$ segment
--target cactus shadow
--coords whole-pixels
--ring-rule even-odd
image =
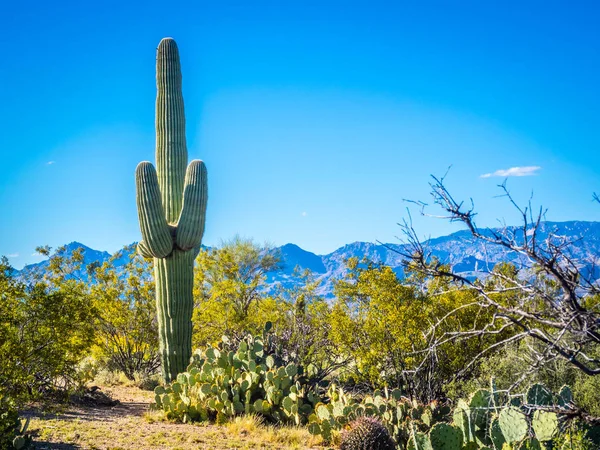
[[[83,447],[74,444],[60,443],[55,443],[44,441],[39,441],[34,439],[31,448],[37,450],[69,450],[82,449]]]

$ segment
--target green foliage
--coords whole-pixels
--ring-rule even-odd
[[[138,255],[132,254],[133,246],[129,246],[118,252],[102,265],[88,268],[96,282],[89,287],[89,298],[97,306],[96,339],[94,353],[95,359],[109,370],[123,372],[128,379],[133,380],[137,378],[144,379],[156,372],[160,364],[154,283],[152,279],[149,263]],[[118,270],[115,263],[123,258],[125,253],[130,253],[132,257]]]
[[[575,377],[575,381],[573,385],[572,396],[576,403],[582,408],[590,414],[597,417],[600,417],[600,376],[589,376],[578,372]]]
[[[429,285],[425,295],[420,278],[409,272],[409,277],[404,280],[399,278],[390,267],[369,262],[361,263],[355,258],[348,261],[349,272],[344,280],[339,281],[335,287],[337,299],[332,312],[332,339],[353,361],[348,366],[346,378],[359,382],[366,382],[375,387],[391,386],[400,387],[410,397],[425,402],[441,398],[444,386],[462,372],[464,377],[469,375],[468,369],[476,356],[491,345],[506,337],[505,333],[490,334],[479,339],[463,340],[458,346],[444,334],[476,330],[490,322],[491,312],[481,308],[475,302],[477,294],[473,289],[467,289],[437,280]],[[431,342],[437,340],[447,342],[436,347],[435,356],[424,360]],[[437,323],[434,334],[429,333],[433,323]]]
[[[5,396],[0,396],[0,449],[24,449],[30,444],[31,438],[25,434],[30,420],[28,418],[24,425],[19,418],[14,402]]]
[[[218,343],[222,335],[235,336],[243,336],[247,333],[255,334],[260,332],[265,322],[270,321],[277,328],[285,323],[293,308],[290,304],[265,294],[266,282],[266,273],[281,269],[280,255],[268,246],[264,248],[251,241],[236,237],[219,248],[201,250],[197,258],[194,292],[195,304],[193,317],[194,329],[193,343],[195,348]]]
[[[94,319],[96,315],[95,307],[86,298],[81,283],[68,278],[69,274],[81,267],[83,260],[82,252],[76,252],[68,262],[64,256],[65,248],[60,248],[50,260],[52,271],[46,278],[26,285],[14,278],[12,269],[5,258],[0,261],[0,299],[2,303],[0,311],[0,393],[17,400],[26,400],[59,391],[63,392],[78,385],[80,381],[77,369],[79,362],[88,352],[95,339]],[[49,248],[39,248],[43,252],[50,252]]]
[[[599,432],[598,427],[591,427],[588,425],[575,421],[566,425],[564,432],[561,432],[553,441],[553,448],[564,450],[597,450],[600,445],[600,439],[598,439]]]
[[[350,374],[356,382],[364,381],[380,386],[386,382],[398,387],[403,384],[402,373],[404,368],[410,366],[413,362],[407,354],[413,349],[412,342],[419,342],[421,325],[417,323],[422,318],[418,311],[423,309],[425,299],[418,296],[414,289],[404,286],[390,267],[370,264],[364,269],[357,259],[349,259],[348,264],[349,272],[345,279],[338,282],[334,287],[337,299],[332,312],[332,340],[348,354],[352,356],[353,363],[349,368],[353,370]]]
[[[349,430],[342,434],[340,450],[395,450],[396,446],[387,429],[379,420],[369,417],[361,417],[349,424]]]

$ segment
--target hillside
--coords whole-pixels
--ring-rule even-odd
[[[279,247],[284,261],[283,271],[269,274],[268,280],[274,288],[279,284],[287,288],[292,288],[300,282],[300,278],[294,273],[296,267],[311,270],[322,283],[321,294],[328,298],[333,298],[333,281],[345,276],[345,261],[350,257],[364,258],[391,266],[399,274],[403,274],[402,263],[404,258],[397,252],[404,250],[403,245],[398,243],[380,244],[365,242],[353,242],[325,255],[317,255],[291,243]],[[449,235],[435,238],[423,243],[431,250],[431,254],[444,262],[451,264],[455,271],[470,276],[480,276],[500,261],[509,261],[521,266],[527,266],[529,262],[513,253],[508,253],[503,249],[474,241],[467,231],[459,231]],[[594,270],[594,278],[600,277],[594,263],[600,258],[600,222],[570,221],[568,222],[543,222],[540,228],[540,238],[544,239],[552,232],[556,235],[572,240],[571,255],[580,262],[584,271]],[[111,256],[108,252],[95,250],[77,242],[73,242],[65,246],[68,253],[81,246],[84,250],[84,259],[86,264],[96,261],[103,262]],[[25,277],[32,273],[41,274],[48,266],[48,260],[26,266],[20,271],[20,275]],[[517,227],[510,227],[509,231],[514,233],[518,237],[523,234]],[[80,273],[80,277],[87,278],[87,273]],[[126,255],[119,260],[126,261]]]

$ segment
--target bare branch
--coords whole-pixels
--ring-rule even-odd
[[[582,238],[570,239],[559,235],[545,223],[546,210],[540,207],[535,214],[531,197],[526,207],[519,206],[506,186],[506,181],[499,185],[501,196],[507,199],[520,215],[521,223],[518,227],[503,226],[496,229],[480,229],[475,222],[476,213],[472,199],[467,203],[455,199],[443,184],[447,174],[440,178],[433,177],[430,186],[434,204],[443,211],[439,216],[426,213],[427,204],[423,202],[410,202],[419,206],[422,216],[442,218],[464,224],[474,240],[482,243],[485,253],[490,248],[502,249],[515,260],[513,275],[488,267],[480,271],[480,278],[474,280],[454,271],[447,265],[433,257],[427,241],[422,242],[413,227],[411,217],[400,224],[404,237],[401,248],[387,246],[404,257],[406,267],[417,271],[431,281],[436,278],[449,279],[454,285],[470,288],[477,296],[473,303],[461,306],[441,317],[426,334],[429,342],[429,348],[415,352],[424,355],[422,366],[435,354],[441,345],[471,339],[479,339],[483,336],[512,330],[510,336],[483,350],[461,373],[471,367],[478,358],[503,345],[522,339],[528,339],[541,345],[542,350],[535,353],[535,365],[539,366],[558,357],[564,359],[588,375],[600,375],[600,359],[592,355],[600,354],[600,309],[592,299],[600,294],[599,284],[593,278],[593,271],[586,273],[582,271],[584,264],[575,257],[574,247]],[[485,308],[494,312],[490,322],[476,329],[460,329],[453,332],[442,332],[443,324],[450,320],[466,307]],[[600,202],[600,197],[594,193],[594,201]]]

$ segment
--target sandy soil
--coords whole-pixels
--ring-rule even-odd
[[[149,406],[153,399],[153,393],[136,388],[120,386],[101,388],[101,390],[120,402],[114,406],[72,406],[59,413],[49,413],[35,410],[28,413],[31,418],[29,430],[34,440],[34,449],[57,449],[61,450],[80,449],[238,449],[299,449],[324,448],[315,446],[315,440],[304,428],[276,428],[252,424],[236,423],[224,426],[218,426],[206,424],[180,424],[158,421],[158,414],[150,410]]]

